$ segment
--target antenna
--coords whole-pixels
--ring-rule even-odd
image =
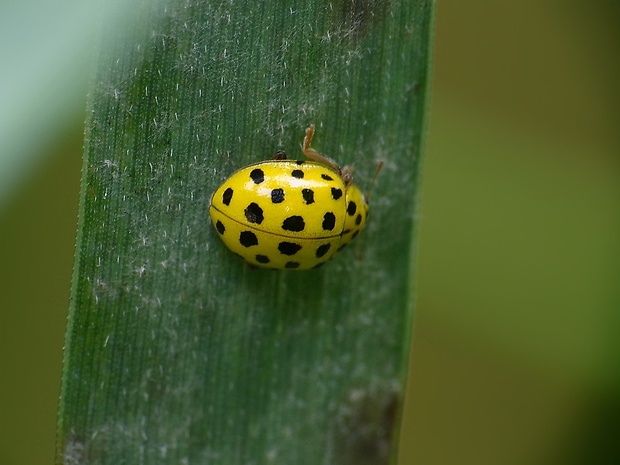
[[[377,167],[376,171],[368,188],[365,194],[365,197],[366,203],[370,203],[370,194],[373,187],[384,164],[384,160],[380,160],[377,165]]]

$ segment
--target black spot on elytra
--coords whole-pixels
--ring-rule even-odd
[[[305,202],[307,205],[314,203],[314,191],[310,189],[306,188],[302,189],[302,195]]]
[[[295,262],[288,262],[285,264],[285,268],[288,269],[292,269],[299,268],[300,264],[301,263]]]
[[[299,165],[301,165],[305,163],[305,161],[301,160],[296,160],[296,164]]]
[[[329,243],[328,244],[324,244],[319,247],[316,252],[316,257],[319,258],[323,257],[329,250],[331,246]]]
[[[256,236],[253,232],[249,231],[242,231],[240,234],[239,243],[245,247],[249,247],[253,246],[258,245],[258,240]]]
[[[331,188],[331,190],[332,196],[334,200],[338,200],[342,195],[342,190],[338,188]]]
[[[232,198],[234,192],[232,188],[228,187],[224,192],[222,196],[222,202],[226,205],[228,206],[229,205]]]
[[[289,217],[284,220],[282,225],[282,229],[289,231],[298,232],[303,231],[305,227],[304,219],[300,216],[295,215],[290,217]]]
[[[258,263],[266,264],[270,262],[269,258],[267,256],[258,254],[255,258]]]
[[[322,179],[329,181],[333,181],[333,178],[326,174],[323,174],[321,175]]]
[[[301,251],[302,246],[296,243],[283,241],[284,242],[280,242],[278,246],[278,250],[284,255],[286,255],[290,256],[296,254],[300,249]]]
[[[284,190],[280,188],[276,188],[271,191],[271,199],[272,203],[276,204],[281,203],[284,201],[285,195]]]
[[[304,171],[295,169],[297,170],[293,170],[291,174],[294,177],[300,179],[304,178]]]
[[[260,224],[263,222],[264,218],[263,211],[261,207],[257,204],[253,202],[253,203],[249,204],[247,208],[244,211],[246,219],[249,223]]]
[[[261,169],[257,168],[253,170],[252,170],[250,174],[251,179],[252,179],[255,184],[259,184],[263,182],[264,180],[264,173]]]
[[[336,219],[335,215],[331,212],[327,212],[324,216],[324,221],[323,219],[322,226],[323,230],[330,231],[334,229]]]
[[[222,222],[218,220],[216,223],[215,227],[219,234],[223,235],[225,231],[225,227]]]
[[[358,214],[355,221],[356,225],[360,225],[362,221],[362,215],[360,214]]]
[[[350,201],[347,207],[347,211],[348,215],[352,216],[356,213],[357,209],[356,203],[352,201]]]

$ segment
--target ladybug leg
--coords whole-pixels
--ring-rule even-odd
[[[287,158],[287,156],[285,152],[283,151],[278,151],[273,155],[272,160],[277,161],[282,160],[286,160]]]
[[[345,185],[348,186],[352,181],[353,177],[354,167],[352,166],[345,166],[341,171],[341,176],[343,180]]]
[[[311,143],[315,130],[314,124],[310,124],[310,126],[306,130],[304,139],[302,147],[302,151],[306,157],[312,160],[317,162],[328,166],[335,170],[337,173],[341,174],[340,168],[336,162],[332,159],[310,147]]]

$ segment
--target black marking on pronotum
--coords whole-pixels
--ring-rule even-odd
[[[297,169],[295,170],[293,170],[291,174],[294,177],[300,179],[304,178],[304,171]]]
[[[353,216],[356,212],[357,208],[356,203],[352,201],[350,201],[347,207],[347,212],[349,216]]]

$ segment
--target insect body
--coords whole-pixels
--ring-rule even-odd
[[[303,148],[303,152],[311,161],[286,160],[284,153],[278,152],[272,160],[252,164],[235,172],[215,191],[211,200],[210,214],[213,225],[228,248],[253,266],[278,269],[308,269],[320,266],[351,241],[365,226],[368,210],[368,204],[359,188],[351,183],[352,171],[345,167],[342,171],[334,161],[311,148],[310,144],[314,131],[313,124],[306,131]]]

